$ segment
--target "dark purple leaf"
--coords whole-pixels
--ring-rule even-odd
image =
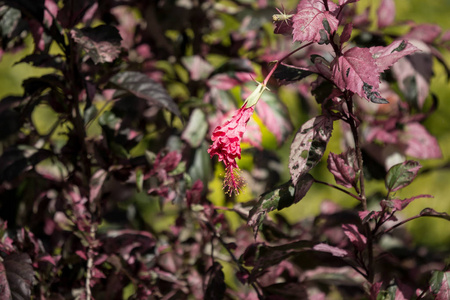
[[[108,62],[112,62],[119,56],[121,49],[121,41],[122,39],[117,28],[107,25],[101,25],[94,28],[87,27],[80,29],[75,28],[71,30],[71,35],[74,40],[86,53],[93,60],[95,64]]]
[[[321,115],[322,116],[315,117],[303,124],[295,136],[291,146],[289,161],[289,166],[292,182],[296,185],[301,177],[310,171],[321,159],[326,149],[327,144],[331,136],[333,128],[333,120],[327,116]]]
[[[276,283],[269,286],[263,287],[264,294],[267,295],[268,299],[274,299],[274,300],[278,299],[282,300],[293,299],[312,299],[308,298],[307,287],[304,283],[292,282],[284,282],[282,283]]]
[[[339,22],[332,12],[336,10],[337,5],[332,2],[327,0],[330,11],[326,10],[323,0],[302,0],[297,7],[297,12],[293,18],[293,40],[303,42],[301,41],[309,42],[307,41],[318,42],[321,40],[320,29],[324,30],[324,20],[329,24],[329,34],[334,33],[337,29]]]
[[[226,287],[224,280],[225,278],[222,268],[221,264],[215,261],[208,271],[209,275],[209,279],[206,290],[204,295],[204,299],[209,300],[219,300],[224,299]]]
[[[281,84],[289,84],[303,79],[312,74],[314,73],[307,68],[302,68],[288,65],[284,64],[280,64],[275,71],[273,75],[280,83]]]
[[[155,252],[156,240],[150,233],[145,231],[129,230],[125,230],[109,231],[103,241],[103,247],[106,254],[117,254],[121,256],[125,261],[131,262],[135,261],[134,256],[137,255],[146,255],[147,259],[151,260],[154,256],[152,256]]]
[[[250,210],[248,218],[248,225],[252,227],[256,236],[261,225],[267,213],[276,209],[281,209],[289,206],[294,204],[295,199],[294,197],[295,189],[290,182],[288,182],[269,192],[262,194],[259,199],[257,204]]]
[[[291,35],[293,31],[293,23],[292,18],[291,18],[284,20],[274,21],[275,26],[274,33],[276,34]]]
[[[352,23],[349,23],[345,25],[343,30],[341,34],[340,41],[341,45],[348,41],[351,37],[351,35],[353,27]]]
[[[426,208],[422,210],[420,214],[422,216],[427,216],[441,218],[450,221],[450,215],[445,212],[438,212],[431,208]]]
[[[12,299],[11,297],[11,293],[8,282],[7,277],[6,270],[2,262],[0,262],[0,300],[8,300]]]
[[[53,155],[50,151],[41,149],[37,150],[33,149],[26,149],[30,151],[24,151],[17,149],[12,148],[5,151],[0,158],[0,182],[7,181],[11,181],[15,179],[23,173],[27,172],[29,170],[34,166],[43,160],[48,158]]]
[[[326,252],[332,254],[333,256],[340,257],[344,257],[348,255],[348,254],[346,250],[323,243],[321,243],[314,246],[313,249],[317,251]]]
[[[249,245],[240,258],[246,266],[252,266],[253,268],[251,273],[251,277],[256,277],[262,274],[266,269],[277,265],[284,260],[297,254],[311,249],[313,245],[312,241],[302,240],[276,246],[270,246],[260,243],[256,243]]]
[[[382,1],[377,11],[378,28],[383,28],[388,26],[392,24],[395,18],[396,13],[394,0],[382,0]]]
[[[294,203],[297,203],[304,198],[314,182],[314,178],[308,173],[298,179],[298,182],[296,186],[295,185]]]
[[[19,61],[14,64],[27,63],[29,63],[34,66],[39,67],[49,67],[58,69],[62,69],[64,64],[64,62],[60,55],[52,55],[45,53],[34,53],[25,57]]]
[[[347,236],[355,247],[357,249],[360,251],[364,250],[366,246],[367,240],[365,236],[360,233],[356,225],[352,224],[343,224],[342,227],[346,236]]]
[[[24,89],[24,95],[28,95],[32,96],[43,91],[48,88],[55,89],[59,89],[64,90],[64,79],[62,76],[55,74],[48,74],[38,77],[32,77],[28,78],[21,83]]]
[[[132,94],[148,101],[150,105],[156,105],[164,107],[179,117],[181,116],[178,106],[163,87],[158,83],[151,79],[143,73],[131,71],[125,71],[127,72],[118,73],[110,80],[117,88]]]
[[[24,97],[18,96],[8,96],[0,100],[0,113],[4,112],[6,110],[12,109],[18,106],[24,101]]]
[[[414,179],[416,177],[419,170],[422,166],[416,161],[409,160],[402,163],[395,165],[391,167],[386,176],[385,185],[389,192],[394,192],[410,184]]]
[[[0,262],[0,300],[8,300],[12,299],[23,300],[30,299],[31,295],[31,289],[34,278],[34,271],[31,264],[32,262],[27,253],[14,253],[3,258],[3,262]]]
[[[356,188],[359,177],[358,166],[354,149],[350,148],[345,152],[338,155],[331,153],[328,158],[328,169],[334,176],[337,184],[341,185],[348,188],[354,187]]]
[[[15,8],[21,11],[23,15],[27,16],[28,17],[36,19],[38,21],[42,22],[44,18],[44,7],[45,0],[6,0],[2,2],[7,6]]]
[[[20,113],[15,110],[7,109],[8,110],[1,111],[0,114],[0,140],[3,140],[14,134],[18,132],[21,126],[20,117]]]

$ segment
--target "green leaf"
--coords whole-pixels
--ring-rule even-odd
[[[429,283],[431,292],[435,295],[437,300],[444,300],[449,299],[450,295],[450,272],[436,271],[434,271],[431,278],[430,279]]]
[[[199,147],[201,143],[204,139],[208,129],[208,125],[205,114],[202,110],[197,108],[193,111],[191,115],[188,123],[185,129],[182,134],[182,139],[186,141],[191,147],[195,148]]]
[[[138,192],[142,192],[143,188],[144,175],[142,169],[137,169],[136,172],[136,187]]]
[[[405,187],[411,183],[417,175],[418,172],[421,167],[420,163],[416,161],[409,160],[402,163],[395,165],[391,167],[386,176],[385,185],[389,192],[393,192]]]
[[[131,71],[125,71],[127,72],[118,73],[109,80],[116,88],[123,91],[134,95],[147,101],[148,105],[157,105],[165,108],[179,117],[181,116],[178,106],[170,96],[161,84],[151,79],[143,73]],[[119,93],[114,96],[119,97],[124,96],[124,93]]]

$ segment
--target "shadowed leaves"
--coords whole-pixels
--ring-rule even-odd
[[[101,25],[94,28],[87,27],[80,29],[75,28],[71,30],[71,35],[74,40],[86,53],[93,60],[95,64],[115,61],[114,60],[120,55],[120,44],[122,39],[116,27],[105,25]]]
[[[124,93],[129,93],[145,100],[151,105],[157,105],[165,108],[174,114],[180,117],[181,115],[178,106],[163,87],[157,82],[151,79],[142,73],[131,71],[127,71],[125,72],[119,73],[112,77],[110,81],[116,88],[123,92],[117,92],[115,96],[119,97],[124,95]]]
[[[31,288],[34,278],[34,272],[31,264],[31,260],[28,254],[22,253],[19,254],[15,253],[5,257],[1,263],[0,261],[0,300],[11,300],[9,299],[23,300],[30,299],[31,293]]]
[[[298,184],[300,178],[311,170],[321,159],[326,149],[326,147],[331,136],[333,128],[333,120],[327,116],[321,115],[322,116],[315,117],[303,124],[297,133],[291,145],[289,161],[289,168],[293,184]]]

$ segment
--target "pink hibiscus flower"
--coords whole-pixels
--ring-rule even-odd
[[[212,139],[213,143],[208,150],[211,158],[215,155],[218,155],[218,159],[224,163],[226,168],[226,172],[224,182],[224,188],[228,194],[232,195],[233,191],[237,195],[245,183],[241,177],[239,168],[236,162],[236,158],[241,158],[241,149],[240,144],[248,122],[254,111],[254,106],[248,107],[244,104],[231,119],[221,126],[217,126],[213,132],[211,140]]]

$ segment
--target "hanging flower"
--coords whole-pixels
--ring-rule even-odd
[[[220,162],[221,160],[225,164],[226,172],[224,180],[224,188],[227,194],[238,194],[246,182],[241,178],[239,168],[236,162],[236,158],[241,158],[241,149],[240,144],[248,122],[253,114],[254,107],[259,100],[264,91],[267,90],[266,83],[258,83],[257,88],[248,96],[243,105],[231,119],[221,126],[216,127],[212,134],[212,138],[213,143],[208,150],[211,158],[215,155],[218,155]]]
[[[247,108],[244,104],[231,119],[221,126],[217,126],[212,135],[212,139],[213,143],[208,150],[211,158],[215,155],[218,155],[218,159],[224,163],[226,168],[226,172],[224,182],[224,187],[227,193],[231,195],[233,193],[238,194],[245,182],[241,177],[239,168],[236,162],[236,158],[241,158],[241,150],[240,143],[248,122],[252,115],[254,110],[254,106]]]

